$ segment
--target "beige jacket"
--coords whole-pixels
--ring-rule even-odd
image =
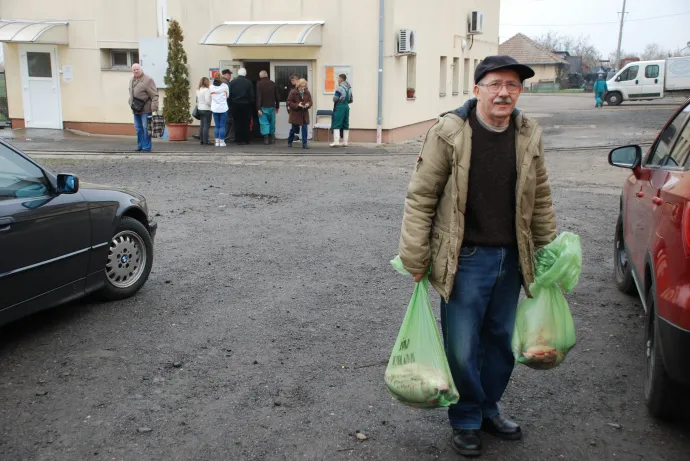
[[[141,114],[157,112],[159,108],[159,99],[157,87],[153,79],[147,75],[144,74],[140,79],[131,78],[129,84],[129,104],[130,108],[134,97],[146,101],[146,103],[142,111],[136,113]]]
[[[471,129],[467,120],[471,110],[476,104],[476,99],[472,99],[456,111],[442,115],[426,136],[415,171],[410,182],[405,203],[399,250],[400,257],[407,271],[413,274],[424,273],[431,264],[430,282],[446,301],[450,298],[457,270],[459,253],[464,237],[464,215],[466,206],[471,150]],[[535,248],[540,248],[551,242],[556,236],[556,221],[553,209],[551,192],[544,160],[541,130],[535,121],[528,118],[516,110],[513,115],[516,128],[517,171],[516,200],[516,226],[520,265],[525,291],[529,295],[529,285],[534,279],[534,258]]]

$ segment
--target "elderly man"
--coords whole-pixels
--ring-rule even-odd
[[[153,79],[145,74],[139,64],[132,64],[132,70],[133,76],[129,83],[129,105],[133,112],[134,116],[134,124],[137,135],[137,152],[150,152],[152,148],[151,138],[148,134],[147,128],[149,119],[153,112],[158,112],[158,106],[159,98],[156,85]]]
[[[238,72],[238,77],[231,81],[230,86],[231,111],[234,119],[235,137],[236,144],[241,145],[248,145],[250,142],[250,128],[253,110],[251,105],[254,99],[254,86],[250,80],[246,77],[247,73],[246,68],[240,68]]]
[[[264,138],[264,144],[275,144],[275,138],[276,115],[279,111],[279,96],[277,86],[273,81],[269,79],[267,71],[263,70],[259,73],[260,79],[257,83],[256,94],[256,105],[258,113],[261,133]]]
[[[464,456],[479,456],[482,448],[480,430],[508,440],[521,439],[521,427],[499,414],[498,404],[508,384],[514,365],[511,342],[521,285],[529,296],[528,286],[534,279],[534,250],[547,244],[556,236],[556,223],[544,157],[541,130],[536,122],[515,109],[524,80],[534,75],[533,70],[507,56],[489,56],[475,70],[474,98],[453,112],[444,114],[428,132],[407,192],[399,250],[404,265],[418,282],[431,267],[430,282],[442,297],[441,312],[442,328],[447,356],[453,377],[460,394],[460,401],[449,408],[449,417],[453,432],[452,447]]]

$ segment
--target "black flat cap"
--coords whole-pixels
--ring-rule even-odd
[[[231,74],[232,76],[233,72],[232,71],[228,69],[223,69],[225,70],[222,70],[221,74]]]
[[[499,55],[495,56],[487,56],[477,67],[474,74],[475,84],[481,81],[486,74],[493,71],[508,69],[517,72],[520,78],[521,82],[534,76],[535,72],[529,67],[519,63],[513,58],[509,56]]]

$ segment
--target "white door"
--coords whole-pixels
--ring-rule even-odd
[[[646,64],[641,74],[643,88],[641,96],[648,98],[662,98],[663,79],[661,73],[661,66],[663,63]]]
[[[626,94],[628,99],[639,99],[639,98],[643,91],[643,85],[641,84],[639,72],[641,67],[637,64],[629,65],[614,79],[619,83],[618,85],[622,91]]]
[[[53,45],[20,45],[20,66],[22,85],[22,92],[24,107],[24,115],[27,128],[43,128],[62,129],[62,116],[60,98],[59,74],[57,62],[57,48]]]
[[[280,139],[287,139],[291,127],[288,120],[289,116],[286,107],[286,103],[290,88],[290,77],[294,74],[301,78],[306,78],[309,83],[309,90],[316,105],[316,98],[317,88],[312,78],[312,66],[311,62],[305,61],[296,62],[286,61],[272,61],[270,69],[270,78],[277,84],[280,101],[280,109],[276,118],[276,137]],[[312,129],[314,121],[314,111],[312,106],[310,113],[309,138],[311,139],[313,134]]]

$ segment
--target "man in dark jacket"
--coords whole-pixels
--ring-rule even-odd
[[[260,79],[257,84],[256,99],[256,105],[259,117],[260,129],[266,145],[275,143],[275,137],[276,115],[279,111],[279,99],[278,90],[275,82],[269,79],[267,71],[263,70],[259,73]]]
[[[230,94],[227,100],[229,109],[228,110],[228,115],[226,119],[225,134],[226,132],[225,142],[233,142],[235,138],[234,127],[231,107],[230,103],[231,101]],[[228,69],[224,69],[222,72],[223,77],[222,82],[226,84],[230,89],[230,83],[232,80],[232,71]]]
[[[254,85],[246,76],[247,72],[245,68],[240,68],[238,72],[238,77],[230,82],[230,93],[231,109],[234,121],[235,133],[235,140],[238,145],[248,145],[250,142],[250,126],[253,113],[252,103],[254,100]]]

